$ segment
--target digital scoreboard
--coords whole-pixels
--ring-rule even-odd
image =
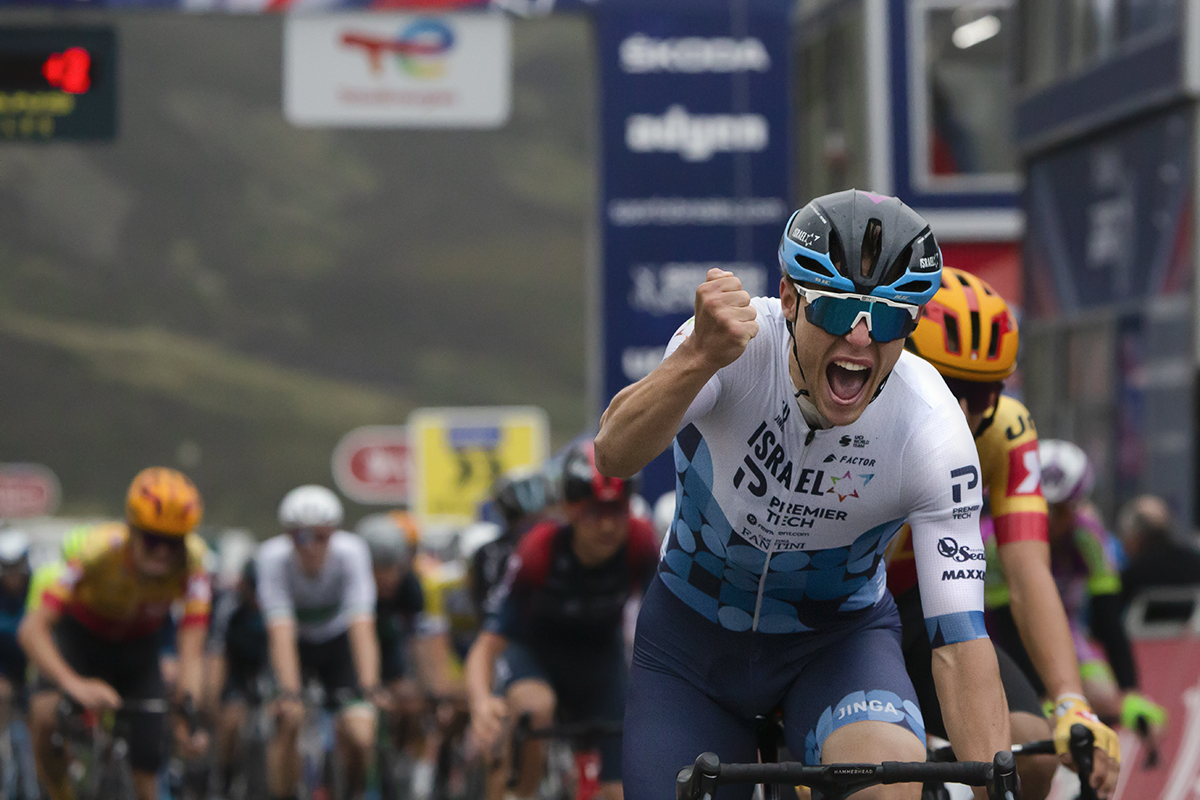
[[[0,142],[28,142],[58,140],[112,140],[116,132],[116,87],[117,53],[115,31],[110,27],[0,27]]]

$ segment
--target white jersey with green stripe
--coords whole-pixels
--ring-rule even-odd
[[[329,641],[345,632],[355,618],[373,615],[376,601],[376,591],[368,547],[361,537],[344,531],[336,531],[330,538],[324,561],[315,575],[308,575],[301,567],[291,537],[285,534],[269,539],[261,545],[256,557],[258,599],[268,625],[274,620],[287,619],[296,621],[298,640],[313,643]]]
[[[665,545],[659,574],[665,585],[691,608],[727,629],[782,633],[815,630],[883,601],[886,590],[884,549],[905,521],[911,525],[927,629],[935,646],[987,636],[982,623],[984,556],[979,527],[982,493],[977,449],[961,409],[934,367],[905,351],[881,391],[855,423],[821,430],[810,427],[800,409],[788,369],[792,344],[778,298],[753,298],[760,330],[740,357],[711,378],[688,409],[675,439],[676,519]],[[691,333],[691,321],[679,329],[667,349],[668,356]]]

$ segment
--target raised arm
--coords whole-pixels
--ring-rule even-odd
[[[758,331],[756,312],[739,279],[730,272],[712,268],[696,292],[695,318],[676,333],[671,346],[675,348],[651,374],[619,392],[603,415],[595,442],[596,465],[602,474],[615,477],[628,477],[636,473],[669,446],[688,410],[718,370],[737,359]]]

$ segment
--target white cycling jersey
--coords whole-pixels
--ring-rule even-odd
[[[326,642],[346,632],[354,619],[374,614],[376,591],[368,547],[361,537],[344,531],[335,531],[331,537],[324,563],[316,576],[306,575],[302,570],[291,537],[284,533],[263,543],[257,554],[257,595],[267,624],[280,619],[291,619],[296,622],[298,639],[313,643]]]
[[[854,424],[821,430],[811,428],[802,415],[788,369],[792,346],[778,298],[753,298],[760,330],[740,357],[711,378],[687,411],[674,442],[678,511],[664,550],[659,576],[667,587],[690,607],[727,629],[788,632],[821,629],[845,614],[878,604],[886,592],[883,554],[890,540],[906,520],[911,525],[927,629],[934,646],[985,637],[982,617],[984,558],[979,526],[982,491],[976,447],[960,407],[933,366],[905,351],[881,391]],[[672,337],[668,355],[692,332],[691,320]]]

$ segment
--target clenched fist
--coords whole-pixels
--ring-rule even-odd
[[[740,279],[730,272],[715,268],[708,271],[705,282],[697,288],[695,303],[695,325],[691,338],[702,354],[719,368],[726,366],[741,356],[751,339],[757,335],[759,328],[755,310],[750,303],[750,296],[742,287]]]

